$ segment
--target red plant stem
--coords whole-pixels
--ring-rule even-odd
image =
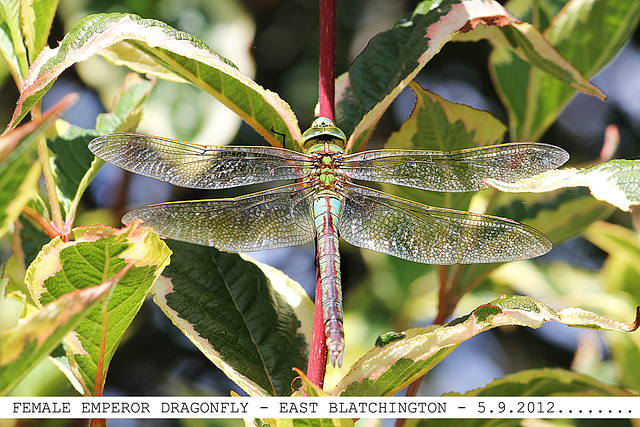
[[[439,268],[439,287],[438,310],[434,323],[436,325],[440,325],[444,324],[451,311],[450,294],[451,287],[447,278],[448,266],[441,265]],[[424,377],[420,377],[409,385],[406,392],[406,397],[411,397],[416,396]],[[394,425],[394,427],[403,427],[407,419],[398,419]]]
[[[334,120],[335,84],[335,41],[336,19],[336,0],[320,0],[320,26],[319,79],[319,116]],[[327,354],[322,302],[322,294],[318,254],[316,251],[316,283],[313,331],[307,375],[310,380],[319,387],[323,387],[326,366]]]
[[[317,264],[314,316],[312,339],[307,374],[308,379],[321,388],[323,387],[324,379],[326,368],[327,353],[324,324],[322,301],[322,294],[319,263],[318,258],[318,253],[316,253],[316,266]]]
[[[439,268],[439,288],[438,309],[438,313],[433,323],[437,325],[444,323],[448,314],[449,307],[448,300],[449,296],[449,292],[447,278],[447,267],[440,265]]]
[[[416,380],[411,383],[408,387],[406,393],[406,397],[412,397],[417,396],[418,391],[423,380],[424,376],[422,376]],[[403,427],[408,419],[398,418],[394,424],[394,427]]]
[[[103,302],[102,301],[101,313],[102,317],[100,343],[98,351],[98,360],[96,364],[96,376],[93,396],[100,397],[103,395],[106,369],[105,364],[105,359],[107,351],[107,338],[109,322],[109,304],[116,289],[117,283],[134,265],[136,261],[130,261],[124,268],[110,278],[104,281],[103,284],[110,283],[110,288]],[[132,228],[137,227],[139,223],[133,222]]]
[[[107,296],[102,304],[102,316],[101,333],[98,360],[96,364],[96,375],[94,391],[94,396],[102,396],[103,394],[105,367],[105,354],[107,350],[107,338],[109,314],[109,305],[111,297],[115,290],[115,286],[112,286]]]
[[[336,23],[336,0],[320,0],[320,36],[319,69],[319,108],[320,116],[334,120],[335,86],[335,45]]]
[[[51,239],[52,239],[60,235],[59,231],[39,213],[35,210],[26,205],[23,209],[24,214],[30,217],[39,224]]]

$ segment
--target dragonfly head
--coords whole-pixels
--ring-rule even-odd
[[[338,146],[343,149],[346,145],[346,138],[344,132],[335,125],[332,120],[324,117],[318,117],[313,122],[310,128],[305,131],[302,136],[303,148],[307,150],[319,142],[330,140],[330,142]]]

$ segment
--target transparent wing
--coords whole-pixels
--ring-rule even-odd
[[[540,143],[510,143],[500,145],[449,152],[404,150],[378,150],[366,151],[346,156],[341,167],[347,177],[366,181],[383,182],[435,191],[459,192],[476,190],[489,187],[483,182],[487,177],[509,182],[514,182],[520,179],[536,175],[543,171],[557,168],[568,160],[569,156],[562,148]]]
[[[136,219],[142,219],[145,225],[152,228],[163,237],[202,245],[213,246],[219,249],[234,252],[246,252],[305,244],[314,239],[315,231],[311,211],[312,189],[303,187],[299,184],[293,184],[236,198],[163,203],[143,207],[127,213],[122,220],[126,224]]]
[[[203,189],[218,189],[281,180],[297,179],[304,176],[304,169],[309,163],[306,155],[289,150],[270,147],[242,147],[208,146],[162,138],[136,134],[112,134],[98,137],[90,142],[89,149],[97,156],[106,161],[129,171],[184,187]]]
[[[339,192],[344,196],[343,208],[339,229],[341,236],[351,244],[416,262],[441,265],[477,263],[504,262],[532,258],[548,252],[552,245],[548,238],[541,232],[531,227],[508,219],[466,212],[431,207],[399,198],[368,188],[351,184],[340,188]]]

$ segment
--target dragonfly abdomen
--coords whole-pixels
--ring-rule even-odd
[[[313,213],[316,229],[317,251],[322,293],[323,316],[327,348],[332,364],[341,366],[345,344],[344,336],[339,245],[338,224],[342,208],[341,198],[334,191],[322,191],[314,198],[313,207]]]

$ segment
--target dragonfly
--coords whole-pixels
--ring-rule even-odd
[[[540,256],[551,249],[551,242],[543,233],[532,227],[506,218],[429,206],[395,196],[354,182],[386,183],[440,192],[466,192],[487,188],[486,178],[512,182],[561,166],[570,157],[562,148],[542,143],[511,143],[455,151],[373,150],[345,154],[346,136],[329,118],[318,117],[302,135],[303,153],[282,148],[202,145],[140,134],[111,134],[98,137],[90,142],[89,148],[97,156],[125,170],[180,186],[197,189],[219,189],[278,181],[294,181],[267,190],[232,198],[170,202],[150,205],[133,210],[123,217],[123,224],[139,219],[163,237],[208,246],[231,252],[249,252],[305,244],[315,240],[322,293],[323,318],[327,349],[333,366],[341,366],[345,345],[340,267],[339,236],[350,244],[419,263],[447,265],[458,264],[507,262]]]

